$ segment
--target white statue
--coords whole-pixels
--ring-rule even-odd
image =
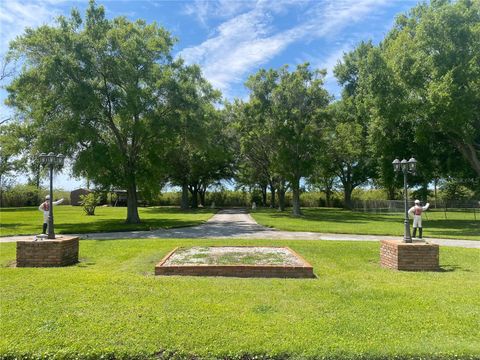
[[[252,202],[252,210],[256,210],[257,206],[256,207],[256,202]]]
[[[50,197],[51,196],[47,195],[45,197],[45,201],[38,207],[39,211],[43,211],[43,225],[42,234],[46,234],[48,223],[49,211],[50,201],[49,203]],[[59,200],[51,203],[55,206],[61,204],[64,200],[63,198]]]
[[[421,202],[417,199],[414,206],[410,208],[408,212],[410,216],[413,216],[413,238],[415,238],[416,236],[417,227],[419,230],[419,238],[422,239],[422,212],[428,210],[430,204],[428,202],[425,206],[421,206]]]

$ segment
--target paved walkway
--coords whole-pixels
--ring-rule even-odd
[[[102,233],[97,233],[79,234],[82,239],[108,240],[115,239],[122,239],[175,238],[186,238],[190,239],[201,238],[231,239],[235,238],[250,239],[315,240],[354,241],[378,241],[382,239],[398,239],[400,237],[371,235],[339,234],[333,234],[309,232],[296,232],[276,230],[260,225],[243,209],[227,209],[219,212],[203,224],[197,226],[172,229],[167,230],[137,231]],[[480,241],[439,239],[435,238],[426,238],[430,242],[444,246],[448,246],[468,248],[480,248]],[[33,236],[14,236],[12,237],[0,237],[0,242],[13,242],[24,239],[31,239]]]

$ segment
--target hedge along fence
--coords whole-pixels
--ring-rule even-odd
[[[10,188],[2,189],[0,199],[0,203],[1,207],[14,207],[39,206],[45,199],[45,195],[48,195],[48,190],[43,188],[38,188],[32,185],[22,185],[16,185]],[[63,205],[70,205],[70,191],[54,190],[53,197],[55,199],[65,198],[64,199]]]
[[[239,191],[219,191],[215,192],[206,192],[205,206],[208,207],[214,203],[216,207],[245,207],[251,205],[251,194]],[[180,206],[181,202],[181,192],[165,192],[155,198],[148,201],[150,205],[167,206]]]
[[[404,212],[404,200],[355,200],[351,202],[353,211],[374,212],[382,213],[389,212]],[[475,220],[480,219],[480,200],[472,200],[452,201],[443,200],[439,201],[430,201],[430,209],[443,210],[447,219],[446,213],[449,211],[463,211],[472,212]],[[414,200],[410,199],[408,202],[408,207],[414,206]]]
[[[262,197],[259,191],[248,192],[225,190],[223,191],[206,192],[205,206],[209,207],[214,203],[215,207],[251,207],[253,200],[259,208],[265,205],[262,202]],[[166,192],[153,199],[148,200],[149,205],[166,206],[180,206],[181,200],[181,192]],[[300,195],[301,207],[326,207],[325,194],[321,192],[305,192]],[[343,207],[342,193],[335,193],[331,198],[331,202],[330,206],[335,207]],[[287,207],[292,206],[292,192],[287,192],[285,196],[285,202]],[[266,207],[270,207],[270,193],[268,193]],[[278,197],[276,193],[275,206],[278,207]]]
[[[43,202],[48,190],[29,185],[17,185],[1,192],[1,207],[14,207],[37,206]],[[261,192],[257,191],[248,192],[225,190],[223,191],[206,192],[206,207],[210,207],[214,203],[216,207],[250,207],[254,200],[259,207],[263,206]],[[151,199],[146,200],[146,204],[153,206],[180,206],[181,202],[181,192],[165,192]],[[320,192],[302,192],[300,199],[302,207],[326,207],[326,202],[325,194]],[[70,191],[54,190],[54,199],[64,198],[63,205],[70,205]],[[335,207],[343,207],[342,193],[336,193],[331,196],[330,206]],[[114,202],[110,193],[101,193],[102,197],[101,204],[113,204]],[[285,196],[285,202],[287,207],[292,206],[292,192],[287,192]],[[268,193],[266,207],[270,207],[270,193]],[[278,196],[276,193],[275,206],[278,207]]]

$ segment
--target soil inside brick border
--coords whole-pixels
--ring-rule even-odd
[[[203,276],[259,277],[276,277],[307,278],[315,277],[312,266],[299,255],[288,247],[248,246],[212,246],[205,247],[176,248],[160,261],[155,268],[155,275],[178,275]]]

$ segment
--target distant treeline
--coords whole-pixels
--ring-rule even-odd
[[[265,196],[260,189],[254,189],[249,191],[217,189],[213,191],[206,192],[205,197],[200,206],[207,207],[251,207],[254,201],[257,207],[272,207],[269,196]],[[46,188],[20,184],[2,190],[0,196],[1,200],[0,207],[15,207],[38,206],[49,192]],[[328,202],[325,192],[304,190],[300,196],[300,206],[305,207],[344,207],[344,194],[340,191],[333,192]],[[139,204],[145,206],[181,206],[182,192],[168,191],[149,198],[140,197]],[[474,193],[465,188],[455,188],[453,194],[451,188],[445,186],[438,191],[436,201],[474,201]],[[352,201],[380,201],[387,200],[387,195],[383,189],[370,189],[358,188],[353,191]],[[434,191],[429,190],[426,198],[424,193],[421,189],[409,193],[410,199],[419,198],[425,201],[435,202]],[[96,191],[100,196],[101,204],[112,206],[116,203],[115,194],[103,191]],[[54,199],[64,198],[63,205],[70,205],[70,191],[60,190],[54,190]],[[287,207],[292,207],[292,192],[285,192],[285,203]]]

